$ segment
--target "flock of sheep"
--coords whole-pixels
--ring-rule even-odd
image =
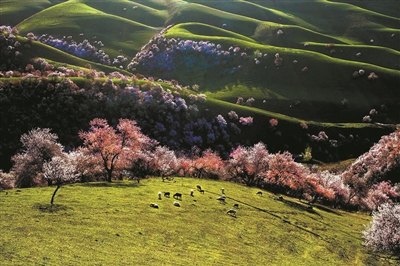
[[[226,213],[234,217],[236,217],[236,209],[240,208],[239,207],[239,203],[235,203],[232,209],[229,209]],[[226,204],[225,188],[221,188],[221,193],[224,194],[220,196],[216,199],[222,204]],[[159,191],[158,194],[158,199],[161,200],[164,193],[164,197],[169,198],[170,198],[171,193],[169,192],[163,192]],[[173,196],[174,199],[178,200],[182,200],[182,193],[176,192]],[[204,189],[199,185],[197,185],[197,191],[201,193],[202,194],[204,194]],[[155,203],[151,203],[150,207],[159,209],[159,205]],[[173,201],[173,205],[180,208],[181,204],[177,201]],[[194,191],[192,188],[190,191],[190,196],[194,198]],[[262,191],[257,191],[256,195],[262,196]]]

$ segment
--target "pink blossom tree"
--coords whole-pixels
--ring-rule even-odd
[[[195,170],[197,173],[197,177],[201,178],[201,177],[205,176],[207,177],[218,176],[220,175],[223,168],[224,168],[224,164],[221,158],[218,154],[218,153],[211,150],[212,149],[208,149],[203,152],[201,157],[197,158],[193,163],[192,166]]]
[[[243,183],[250,186],[259,186],[263,181],[263,175],[269,168],[269,153],[266,147],[263,143],[259,142],[252,147],[245,147],[239,146],[230,154],[230,158],[226,165],[226,169],[229,176],[233,179]]]
[[[115,129],[108,125],[107,121],[104,119],[95,118],[90,123],[90,128],[88,132],[79,131],[79,136],[84,142],[84,147],[88,149],[94,156],[99,156],[107,176],[106,180],[111,183],[113,175],[117,165],[117,163],[123,163],[118,161],[120,158],[124,160],[126,156],[144,148],[151,142],[150,138],[143,134],[141,132],[135,121],[127,119],[120,119],[116,129]]]

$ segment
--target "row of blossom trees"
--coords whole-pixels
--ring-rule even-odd
[[[173,175],[190,176],[200,178],[216,178],[235,181],[251,186],[263,187],[272,191],[287,194],[315,202],[322,202],[336,206],[374,210],[384,202],[394,202],[400,198],[400,185],[384,178],[389,171],[398,171],[400,163],[400,153],[398,149],[400,130],[382,138],[370,151],[359,158],[342,174],[333,174],[327,171],[319,171],[295,162],[292,155],[288,152],[270,154],[265,145],[261,142],[249,147],[239,146],[232,150],[229,159],[223,160],[216,152],[209,149],[202,152],[194,146],[189,153],[174,151],[143,134],[134,120],[120,119],[118,125],[114,128],[104,119],[95,118],[91,121],[89,131],[80,131],[79,136],[83,142],[82,146],[70,153],[63,152],[63,146],[57,142],[57,136],[48,129],[34,129],[20,137],[24,150],[12,157],[14,165],[11,171],[15,178],[15,187],[27,187],[44,184],[47,178],[49,186],[53,180],[44,173],[45,165],[57,156],[65,162],[65,167],[72,164],[76,175],[83,181],[91,181],[121,179],[125,177],[140,179],[150,175],[163,177]],[[375,169],[372,176],[366,169]],[[364,160],[374,155],[374,161]],[[376,166],[381,167],[381,171],[376,171]]]
[[[117,178],[123,178],[125,174],[130,178],[136,177],[138,181],[148,175],[166,176],[175,175],[233,180],[251,186],[263,187],[275,192],[288,194],[314,202],[319,202],[347,207],[355,207],[368,210],[376,210],[372,223],[363,234],[366,245],[376,250],[398,252],[400,237],[398,227],[400,220],[399,209],[395,202],[400,199],[400,187],[398,183],[392,185],[385,177],[388,172],[399,169],[400,162],[398,149],[400,130],[382,138],[370,151],[359,158],[342,174],[335,175],[326,171],[314,170],[294,161],[290,152],[271,154],[262,142],[250,147],[239,146],[232,151],[229,159],[224,161],[216,152],[209,150],[202,152],[195,146],[189,154],[173,151],[142,133],[134,120],[120,119],[118,125],[114,128],[104,119],[96,118],[91,121],[89,131],[80,131],[79,136],[83,141],[83,145],[74,151],[67,153],[63,151],[64,147],[57,141],[57,135],[50,133],[50,129],[36,128],[21,136],[23,151],[12,158],[14,165],[9,174],[0,172],[0,185],[9,188],[13,186],[25,187],[48,184],[57,186],[51,198],[52,205],[57,191],[64,184],[69,182],[105,180],[109,182]],[[374,164],[382,168],[380,172],[374,168],[374,175],[370,175],[367,169],[372,162],[368,158],[374,155]]]

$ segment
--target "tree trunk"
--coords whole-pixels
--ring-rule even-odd
[[[53,205],[54,199],[55,196],[58,190],[61,186],[59,185],[57,185],[57,187],[54,192],[51,199],[51,205]]]
[[[109,169],[107,171],[107,182],[112,182],[112,171],[113,170]]]

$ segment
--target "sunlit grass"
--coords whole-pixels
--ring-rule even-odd
[[[376,254],[370,254],[362,245],[361,231],[370,220],[370,216],[359,213],[349,213],[320,206],[308,211],[306,204],[289,197],[284,197],[284,201],[274,200],[276,196],[264,190],[262,196],[256,195],[257,189],[220,181],[179,178],[175,178],[176,182],[162,182],[160,178],[150,178],[138,183],[130,181],[107,183],[95,183],[68,185],[60,189],[55,198],[55,205],[51,210],[49,203],[54,187],[13,190],[0,193],[0,223],[2,234],[0,265],[35,265],[39,264],[60,265],[149,265],[159,264],[164,265],[178,264],[185,265],[197,261],[204,265],[346,265],[384,265]],[[173,206],[173,197],[157,199],[157,191],[182,192],[181,208]],[[239,204],[236,218],[230,216],[225,212],[235,203]],[[227,205],[220,204],[216,199],[221,194],[221,187],[225,188]],[[190,189],[195,189],[199,183],[205,191],[204,195],[196,191],[193,198],[189,196]],[[149,203],[157,203],[160,208],[156,209],[150,207]]]

